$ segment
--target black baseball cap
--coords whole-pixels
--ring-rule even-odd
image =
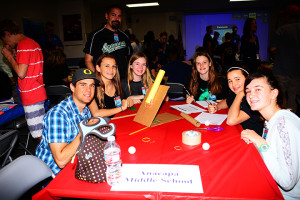
[[[98,85],[99,83],[99,81],[96,76],[94,72],[93,73],[90,69],[84,68],[80,68],[75,71],[75,73],[72,78],[72,84],[75,85],[77,81],[85,79],[93,79],[95,80],[95,84]]]

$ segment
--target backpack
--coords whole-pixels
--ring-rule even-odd
[[[82,134],[81,138],[81,142],[78,148],[77,153],[78,161],[75,172],[75,177],[80,180],[93,183],[100,183],[106,181],[106,167],[104,157],[104,148],[108,137],[115,134],[115,124],[107,124],[108,120],[103,119],[105,118],[97,117],[92,117],[92,118],[81,121],[78,126]],[[87,122],[92,119],[99,120],[95,123],[88,126]]]

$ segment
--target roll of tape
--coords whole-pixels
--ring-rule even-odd
[[[197,145],[201,143],[201,132],[197,131],[189,130],[190,131],[186,131],[182,132],[182,143],[188,145]]]

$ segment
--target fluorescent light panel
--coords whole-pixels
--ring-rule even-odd
[[[228,0],[231,2],[240,2],[253,1],[257,1],[255,0]]]
[[[159,6],[158,2],[152,2],[150,3],[145,3],[131,4],[126,4],[126,6],[130,8],[133,7],[144,7],[155,6]]]

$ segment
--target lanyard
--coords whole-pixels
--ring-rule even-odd
[[[262,138],[266,140],[266,138],[268,134],[268,129],[266,125],[265,123],[265,125],[262,137],[264,137]]]

